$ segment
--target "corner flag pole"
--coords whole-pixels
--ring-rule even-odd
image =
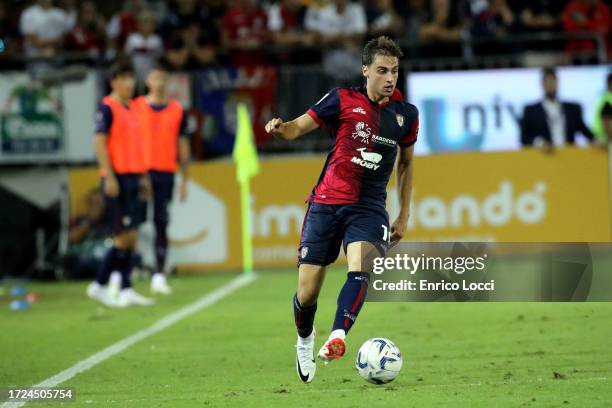
[[[253,271],[253,257],[251,229],[252,224],[250,206],[250,179],[259,173],[259,167],[258,158],[253,135],[253,130],[248,110],[244,102],[237,105],[237,129],[233,153],[233,158],[236,164],[236,174],[240,189],[242,229],[243,274],[251,274]]]

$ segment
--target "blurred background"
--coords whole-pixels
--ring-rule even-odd
[[[1,0],[0,9],[0,275],[47,279],[92,278],[110,241],[102,222],[104,212],[93,148],[95,113],[101,98],[109,92],[106,70],[118,57],[130,58],[137,72],[139,94],[146,92],[142,78],[159,58],[171,66],[170,92],[188,111],[193,162],[187,202],[171,204],[169,269],[187,272],[237,270],[241,265],[239,189],[230,157],[234,141],[236,103],[245,102],[250,109],[262,170],[253,180],[252,205],[255,268],[290,267],[295,264],[297,242],[305,209],[304,201],[316,180],[333,141],[324,129],[292,142],[271,139],[262,128],[275,115],[287,120],[301,114],[332,87],[361,84],[361,50],[366,40],[382,34],[395,38],[404,51],[397,88],[420,110],[420,133],[416,148],[414,193],[408,240],[429,241],[589,242],[611,240],[608,143],[612,102],[611,61],[611,1],[593,0],[292,0],[270,1],[244,0],[111,0],[103,1]],[[139,237],[143,271],[153,263],[153,226],[144,223]],[[398,212],[393,180],[387,197],[390,216]]]

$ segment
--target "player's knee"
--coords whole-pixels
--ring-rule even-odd
[[[318,289],[311,285],[300,285],[297,292],[298,301],[302,306],[306,307],[314,305],[316,303],[318,296]]]

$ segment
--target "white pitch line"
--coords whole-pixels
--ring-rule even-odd
[[[47,388],[54,387],[99,364],[129,347],[142,340],[164,330],[189,316],[214,304],[235,291],[253,282],[256,278],[255,274],[242,275],[234,279],[227,284],[203,296],[194,302],[171,314],[159,320],[152,325],[124,339],[119,341],[81,361],[69,368],[31,387],[43,387]],[[27,402],[4,402],[0,408],[13,408],[22,407]]]

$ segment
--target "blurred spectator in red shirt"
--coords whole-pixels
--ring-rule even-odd
[[[193,21],[179,31],[175,31],[166,47],[166,59],[171,66],[176,69],[195,69],[207,64],[211,64],[216,62],[216,48],[212,39],[202,30],[202,26],[196,22]]]
[[[73,29],[66,37],[66,49],[70,51],[85,52],[92,58],[97,58],[101,57],[105,46],[105,41],[104,22],[97,11],[95,2],[91,0],[87,0],[82,3],[76,26]]]
[[[116,52],[124,49],[125,43],[129,35],[137,29],[137,17],[144,8],[143,0],[125,0],[124,7],[122,11],[113,15],[107,25],[106,29],[106,33],[109,40],[109,49]],[[109,57],[115,57],[112,53]]]
[[[609,7],[600,0],[572,0],[567,5],[563,13],[563,25],[566,32],[571,33],[589,32],[599,34],[601,34],[606,42],[606,48],[610,53],[610,43],[609,39],[611,19]],[[567,51],[571,53],[591,52],[596,50],[596,45],[594,41],[589,39],[578,39],[574,40],[569,40],[567,46]]]
[[[230,62],[235,65],[256,65],[265,63],[265,59],[261,52],[263,46],[268,38],[267,21],[267,16],[264,10],[258,6],[256,0],[234,0],[233,5],[224,15],[222,21],[222,43],[230,52]]]
[[[24,48],[27,57],[52,57],[62,50],[64,35],[72,29],[76,21],[76,13],[72,8],[67,12],[60,8],[54,6],[52,0],[37,0],[34,4],[24,10],[20,18],[20,31],[25,36]]]
[[[368,22],[368,36],[374,38],[382,35],[386,35],[393,38],[401,35],[404,29],[404,23],[401,17],[396,11],[392,0],[370,0],[368,7],[366,9],[366,14]]]

